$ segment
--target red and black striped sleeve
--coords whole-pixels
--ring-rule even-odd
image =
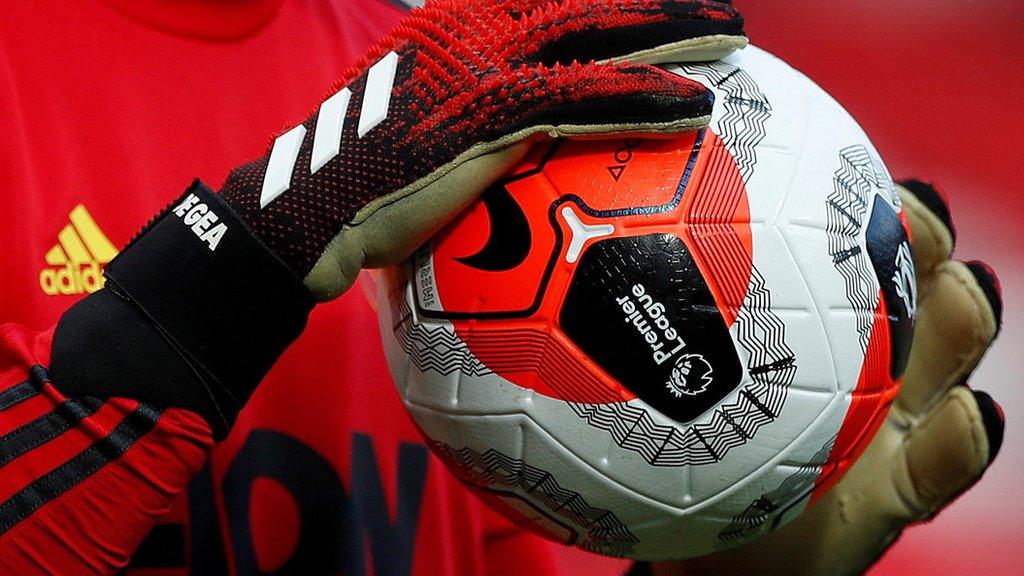
[[[136,547],[204,462],[213,440],[209,425],[196,413],[176,408],[162,409],[128,398],[68,397],[51,380],[45,366],[49,361],[51,332],[36,334],[12,325],[0,327],[0,539],[0,574],[77,574],[110,573],[125,565]]]
[[[12,325],[0,326],[0,574],[108,574],[122,568],[155,523],[203,465],[210,447],[229,430],[239,410],[278,356],[302,330],[314,301],[299,279],[260,243],[222,200],[198,182],[158,217],[108,266],[106,286],[69,309],[53,329],[40,334]],[[207,223],[223,223],[223,233],[213,250],[174,209],[185,202],[193,209],[202,204]]]

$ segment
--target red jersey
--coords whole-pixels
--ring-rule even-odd
[[[144,222],[196,177],[217,186],[232,167],[262,153],[270,135],[307,114],[349,64],[403,15],[402,2],[385,0],[178,2],[162,0],[4,2],[0,22],[0,181],[4,188],[0,222],[0,323],[14,322],[42,331],[73,303],[101,286],[103,268]],[[260,572],[375,574],[541,574],[555,572],[551,545],[495,516],[431,457],[397,398],[378,342],[376,317],[365,279],[341,298],[316,309],[303,336],[282,357],[171,514],[161,521],[134,555],[131,573],[243,574]]]

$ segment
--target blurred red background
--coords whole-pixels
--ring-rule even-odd
[[[957,258],[987,260],[1001,276],[1006,301],[1003,334],[970,383],[989,392],[1002,404],[1009,420],[1001,455],[978,485],[930,523],[910,529],[871,571],[871,576],[1023,575],[1024,569],[1024,396],[1020,381],[1024,343],[1024,316],[1018,304],[1024,301],[1024,163],[1024,1],[1020,0],[847,0],[843,2],[738,0],[734,3],[744,12],[751,41],[778,55],[814,79],[850,111],[870,135],[896,178],[918,176],[936,180],[949,195],[959,233]],[[564,560],[574,574],[620,574],[623,564],[566,550]]]

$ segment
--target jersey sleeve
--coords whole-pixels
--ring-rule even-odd
[[[0,574],[111,574],[127,563],[134,550],[204,462],[212,441],[211,429],[201,417],[185,409],[161,409],[130,399],[63,395],[47,372],[53,331],[34,333],[13,325],[0,326],[0,532]]]

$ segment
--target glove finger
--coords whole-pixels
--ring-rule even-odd
[[[950,232],[954,245],[956,240],[956,229],[950,211],[948,197],[945,193],[937,184],[916,179],[908,179],[897,182],[899,186],[912,195],[940,220],[944,227]]]
[[[514,102],[500,96],[508,90],[499,78],[485,93],[494,95],[483,99],[500,106],[494,122],[480,131],[480,140],[503,145],[543,131],[551,136],[609,135],[626,133],[651,135],[676,133],[705,126],[710,119],[713,102],[712,94],[703,85],[652,66],[631,64],[609,65],[575,63],[567,66],[525,66],[518,73],[521,82],[531,88],[523,91]]]
[[[901,390],[896,400],[898,414],[918,418],[953,386],[965,382],[997,335],[1002,313],[1001,293],[998,279],[990,268],[981,263],[966,264],[956,261],[946,261],[938,266],[931,284],[931,294],[919,303],[914,339]]]
[[[906,522],[929,518],[975,483],[991,463],[1001,444],[1004,426],[999,406],[986,394],[973,392],[965,386],[954,386],[908,435],[894,473],[896,489],[906,507]]]
[[[970,261],[965,264],[977,281],[984,294],[989,305],[993,313],[996,325],[996,335],[997,337],[1002,327],[1003,310],[1002,289],[999,279],[995,272],[987,263],[978,260]]]
[[[897,184],[911,230],[919,299],[923,300],[927,296],[937,268],[951,256],[955,243],[956,235],[946,197],[935,185],[915,180],[907,180]]]
[[[974,396],[981,414],[989,444],[988,461],[989,466],[994,461],[1001,449],[1004,438],[1005,428],[1005,414],[1001,406],[987,393],[983,391],[971,390]]]
[[[539,12],[534,15],[535,28],[530,32],[530,41],[523,46],[540,46],[530,59],[546,64],[597,61],[627,61],[645,63],[663,63],[689,61],[707,61],[719,59],[746,45],[742,16],[729,4],[704,0],[572,0]]]

